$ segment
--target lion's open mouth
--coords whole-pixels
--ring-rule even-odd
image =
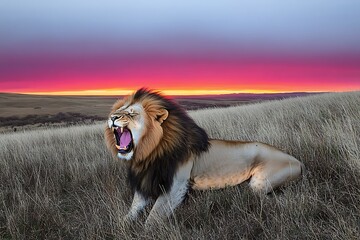
[[[114,128],[114,133],[116,141],[116,148],[117,148],[119,153],[123,154],[127,154],[128,153],[132,150],[133,146],[132,136],[131,132],[128,128],[118,127],[116,128]]]

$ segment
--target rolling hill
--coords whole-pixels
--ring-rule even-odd
[[[360,137],[360,92],[348,92],[346,93],[332,93],[223,108],[217,108],[191,111],[190,115],[207,131],[210,137],[233,140],[259,141],[271,144],[296,157],[305,164],[307,172],[304,178],[266,196],[260,196],[252,192],[246,184],[215,191],[191,192],[182,206],[177,209],[168,223],[150,232],[143,231],[141,221],[131,226],[122,225],[121,220],[130,205],[131,194],[125,180],[126,172],[123,162],[113,160],[105,147],[103,136],[104,122],[63,128],[0,134],[0,238],[5,239],[187,239],[356,239],[360,234],[360,157],[359,153]]]

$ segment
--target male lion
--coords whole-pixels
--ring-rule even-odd
[[[115,103],[110,114],[105,132],[107,146],[112,152],[114,156],[126,161],[128,169],[128,179],[134,194],[133,202],[125,220],[135,220],[151,199],[157,199],[146,221],[146,225],[153,224],[156,220],[168,217],[182,201],[189,188],[204,190],[236,185],[250,179],[250,187],[255,191],[266,193],[288,181],[296,179],[301,175],[303,164],[293,157],[265,143],[216,140],[209,140],[205,131],[197,125],[179,105],[158,93],[142,88],[131,95]]]

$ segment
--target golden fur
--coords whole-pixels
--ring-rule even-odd
[[[177,116],[171,116],[168,120],[168,111],[164,107],[159,99],[151,95],[145,95],[137,99],[135,97],[135,93],[123,99],[117,101],[113,106],[109,115],[109,117],[117,112],[117,110],[126,105],[140,104],[144,110],[139,114],[143,115],[145,128],[142,134],[141,140],[136,148],[136,153],[132,161],[134,162],[132,167],[137,170],[139,170],[145,167],[150,163],[156,160],[156,158],[163,155],[166,148],[166,152],[170,149],[175,149],[178,143],[178,139],[176,135],[185,127],[181,125]],[[110,128],[106,127],[105,132],[105,139],[108,147],[116,158],[117,154],[117,150],[115,146],[115,140],[113,136],[114,135]],[[160,126],[167,118],[167,124],[164,126]],[[166,131],[166,135],[162,134]],[[162,144],[158,144],[161,140]]]
[[[220,188],[239,184],[249,179],[251,188],[256,191],[267,192],[289,181],[299,177],[303,168],[303,164],[293,157],[271,146],[262,143],[254,142],[211,140],[211,145],[210,150],[199,157],[194,159],[194,165],[191,172],[191,178],[193,182],[193,188],[203,190],[211,188]]]

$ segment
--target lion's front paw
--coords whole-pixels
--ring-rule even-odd
[[[148,218],[146,220],[144,226],[146,230],[150,230],[157,226],[159,226],[163,224],[165,219],[163,219],[163,218],[156,215],[152,215],[150,214]]]
[[[155,221],[150,219],[151,220],[147,219],[145,222],[144,227],[146,231],[148,231],[152,229],[153,229],[156,224],[156,223]]]
[[[136,219],[137,218],[133,216],[133,215],[129,213],[127,214],[123,217],[121,222],[123,226],[124,225],[127,226],[127,225],[131,225]]]

